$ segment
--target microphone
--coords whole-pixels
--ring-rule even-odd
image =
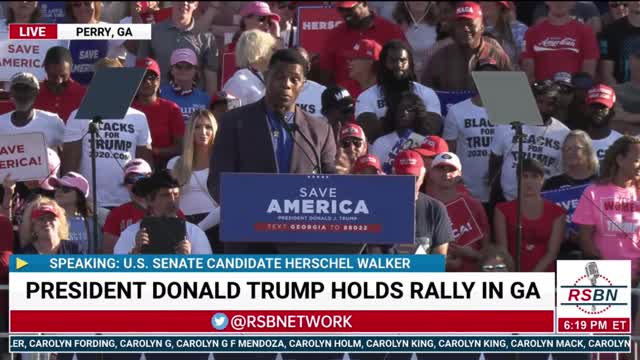
[[[289,123],[281,116],[276,116],[284,128],[291,137],[294,143],[294,144],[298,146],[313,165],[313,169],[312,173],[317,174],[321,173],[321,164],[320,157],[314,145],[302,131],[299,131],[299,127],[295,122]],[[306,143],[311,147],[315,160],[311,159],[304,147],[301,146],[296,140],[294,135],[297,131]]]
[[[597,280],[599,276],[599,270],[596,262],[588,262],[585,267],[585,272],[591,283],[593,287],[597,285]],[[592,311],[595,312],[596,310],[595,305],[592,305]]]

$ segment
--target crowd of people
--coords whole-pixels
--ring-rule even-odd
[[[64,23],[153,23],[151,41],[73,41],[67,46],[50,46],[42,62],[46,78],[40,79],[25,69],[5,81],[0,103],[0,135],[42,132],[48,149],[49,177],[17,183],[10,173],[1,180],[0,237],[4,254],[87,254],[94,235],[98,235],[97,254],[141,254],[152,245],[154,232],[143,219],[168,216],[184,226],[183,237],[169,249],[173,254],[312,253],[344,253],[340,245],[306,244],[224,243],[219,240],[221,173],[228,172],[317,174],[408,175],[416,177],[415,244],[364,247],[364,253],[406,254],[428,253],[445,255],[447,271],[554,271],[557,259],[631,259],[634,287],[640,279],[639,211],[640,146],[640,2],[596,2],[582,1],[522,2],[344,1],[331,3],[343,21],[327,35],[327,45],[321,53],[308,52],[298,41],[296,7],[326,2],[140,2],[67,1]],[[513,126],[492,124],[471,73],[521,71],[527,75],[543,124],[522,126],[524,149],[521,172]],[[104,119],[98,130],[96,145],[97,188],[93,188],[89,123],[76,115],[95,70],[126,67],[143,67],[145,75],[123,119]],[[7,39],[7,24],[44,22],[43,3],[24,1],[4,4],[0,40]],[[544,197],[546,192],[585,186],[574,213]],[[464,225],[474,223],[475,236],[469,238],[453,219],[462,203]],[[222,57],[233,52],[236,69],[226,80],[222,75]],[[522,240],[518,249],[516,239],[518,197],[522,198]],[[350,359],[381,359],[380,354],[359,354]],[[92,60],[78,53],[93,46],[96,56]],[[295,354],[282,354],[283,359],[298,359]],[[441,94],[458,96],[451,102]],[[316,358],[333,359],[329,353]],[[502,358],[488,353],[487,359]]]

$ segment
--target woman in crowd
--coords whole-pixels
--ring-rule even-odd
[[[168,160],[180,153],[181,146],[184,133],[185,125],[180,108],[173,102],[159,97],[160,71],[158,63],[154,60],[150,58],[144,58],[137,61],[136,66],[146,68],[146,72],[135,99],[131,107],[143,112],[146,116],[153,144],[152,148],[154,165],[154,169],[161,169],[165,167]]]
[[[543,191],[554,190],[591,183],[597,176],[599,165],[591,140],[587,133],[581,130],[573,130],[567,135],[562,146],[562,163],[565,171],[560,175],[549,178],[544,184]]]
[[[511,8],[514,5],[507,1],[481,1],[480,4],[482,8],[485,25],[485,30],[496,38],[510,58],[513,65],[518,63],[519,55],[523,52],[524,35],[528,27],[517,20],[512,21]]]
[[[16,253],[27,254],[80,254],[82,253],[78,243],[72,241],[68,241],[69,228],[65,212],[54,200],[43,197],[39,197],[28,205],[24,213],[24,220],[20,227],[20,250]]]
[[[89,242],[94,233],[93,224],[91,220],[92,210],[89,200],[90,191],[88,181],[81,175],[75,172],[69,172],[60,178],[53,178],[49,179],[49,184],[55,188],[55,201],[66,211],[69,228],[68,240],[76,242],[83,253],[87,253],[89,246]]]
[[[209,162],[214,140],[218,127],[217,122],[212,113],[205,109],[198,109],[191,116],[181,156],[172,158],[167,166],[173,176],[181,186],[180,208],[184,213],[188,221],[198,225],[207,235],[214,253],[222,252],[221,245],[216,240],[217,229],[220,219],[220,212],[218,203],[211,197],[207,189],[207,180],[209,173]],[[218,246],[217,250],[214,245]]]
[[[87,86],[90,82],[93,76],[95,62],[104,57],[106,57],[109,51],[109,40],[74,40],[69,43],[69,47],[73,57],[73,63],[72,78],[81,84]],[[78,24],[96,24],[103,23],[101,17],[103,5],[102,1],[67,1],[65,10],[68,22]],[[87,57],[82,54],[92,54]]]
[[[230,94],[239,99],[240,106],[251,104],[261,99],[265,95],[264,73],[268,69],[268,65],[276,43],[275,38],[269,34],[259,30],[250,30],[243,33],[239,40],[235,51],[236,59],[236,64],[239,69],[234,74],[224,85],[222,90]]]
[[[38,1],[11,1],[7,3],[7,13],[5,19],[0,20],[0,26],[1,32],[7,31],[7,26],[12,23],[38,23],[41,17],[41,12],[38,6]]]
[[[109,254],[113,253],[113,248],[121,234],[128,226],[137,222],[143,218],[145,214],[145,204],[144,197],[133,192],[134,186],[138,181],[147,177],[152,173],[151,166],[144,160],[139,158],[130,160],[124,167],[124,181],[123,186],[125,186],[129,192],[131,201],[112,209],[106,219],[103,229],[102,253]]]
[[[556,204],[541,197],[541,191],[544,180],[544,166],[536,160],[528,158],[523,160],[522,181],[522,187],[519,192],[522,197],[522,239],[520,251],[520,271],[527,272],[554,271],[557,257],[565,231],[565,210]],[[494,213],[494,232],[497,245],[508,251],[516,259],[517,255],[515,233],[516,229],[517,199],[511,201],[498,204]]]
[[[437,32],[436,28],[439,20],[439,8],[435,1],[398,1],[393,13],[393,17],[395,21],[403,30],[407,40],[412,47],[414,56],[415,72],[418,79],[421,78],[424,61],[428,50],[435,44],[437,37]]]
[[[170,58],[169,82],[161,86],[160,93],[161,97],[177,104],[180,108],[185,124],[196,109],[203,108],[208,108],[210,102],[210,98],[208,94],[196,86],[199,72],[197,55],[192,49],[186,48],[174,50]]]
[[[354,166],[357,159],[367,154],[368,146],[363,129],[358,124],[349,123],[342,127],[340,130],[337,153],[336,154],[336,170],[338,174],[349,174]]]
[[[240,21],[240,29],[233,37],[233,41],[229,44],[225,50],[225,52],[235,52],[240,40],[239,40],[246,31],[259,30],[272,36],[276,41],[281,39],[281,34],[280,25],[281,17],[277,14],[271,11],[269,4],[265,2],[255,1],[247,2],[240,11],[241,20]],[[236,66],[241,67],[238,63],[236,59]]]
[[[634,285],[638,279],[638,273],[640,256],[638,222],[640,215],[637,204],[638,200],[638,189],[640,177],[640,139],[629,136],[623,136],[614,142],[607,151],[602,166],[599,179],[593,184],[586,188],[573,215],[573,222],[578,224],[578,234],[585,256],[591,258],[597,258],[605,260],[631,260],[632,268],[632,277]]]
[[[390,106],[383,120],[383,130],[386,135],[379,138],[371,145],[370,153],[376,155],[384,164],[394,160],[390,157],[401,150],[417,147],[423,142],[425,136],[434,133],[435,131],[429,122],[429,117],[424,103],[420,97],[412,92],[403,92],[400,97],[400,101],[396,107]],[[382,167],[387,172],[387,168]]]

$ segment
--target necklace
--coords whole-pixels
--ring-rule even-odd
[[[432,2],[428,2],[427,6],[423,14],[420,18],[416,19],[413,15],[407,1],[404,1],[404,5],[410,18],[411,18],[413,24],[412,25],[417,28],[420,22],[422,22],[424,19],[428,14],[431,8],[433,3]]]

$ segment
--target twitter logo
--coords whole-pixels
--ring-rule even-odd
[[[227,326],[229,322],[228,317],[223,313],[215,313],[211,319],[211,323],[213,327],[217,330],[224,330]]]

